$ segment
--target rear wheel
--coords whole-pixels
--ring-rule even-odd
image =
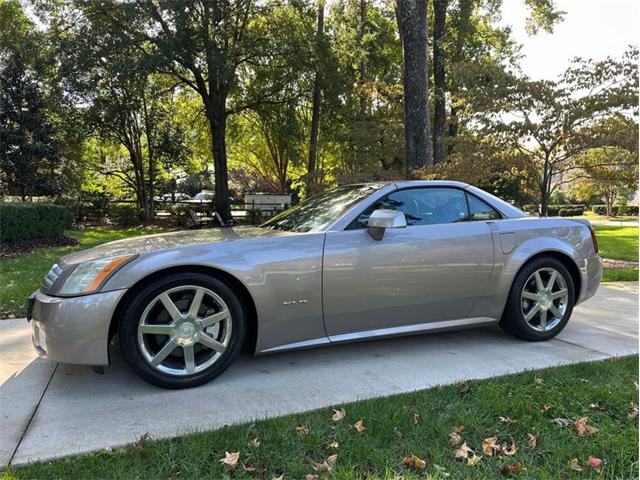
[[[575,300],[575,294],[573,280],[566,267],[559,261],[551,257],[540,257],[525,265],[516,277],[513,283],[501,323],[504,330],[513,335],[526,340],[535,341],[547,340],[556,336],[566,325],[571,315]]]
[[[243,308],[234,292],[221,280],[199,273],[181,273],[167,276],[142,288],[125,308],[119,324],[119,341],[125,358],[135,373],[148,382],[164,388],[188,388],[208,382],[222,373],[237,355],[244,340],[246,323]]]

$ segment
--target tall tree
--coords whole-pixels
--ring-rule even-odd
[[[433,157],[434,165],[444,160],[445,156],[446,89],[445,80],[445,52],[443,43],[446,27],[447,9],[449,0],[433,0],[433,15],[434,19],[433,36],[434,92],[434,115],[433,138]]]
[[[314,79],[312,99],[312,109],[310,130],[309,149],[307,165],[307,176],[306,189],[307,195],[312,195],[314,190],[316,172],[318,149],[318,138],[320,118],[322,87],[322,71],[319,57],[321,56],[323,51],[324,23],[324,15],[325,5],[324,0],[318,0],[318,4],[316,40],[316,62],[317,62]]]
[[[431,145],[428,92],[428,56],[427,52],[428,42],[426,0],[396,0],[396,15],[403,48],[404,88],[405,148],[406,152],[405,169],[405,177],[410,177],[412,169],[433,165],[433,157]]]
[[[57,193],[61,190],[62,181],[59,170],[61,160],[53,125],[48,117],[38,82],[26,68],[20,53],[14,53],[8,57],[6,65],[0,73],[0,172],[2,173],[4,186],[9,193],[17,193],[25,200],[28,195],[40,194],[49,195]]]

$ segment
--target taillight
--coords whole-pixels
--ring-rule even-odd
[[[591,225],[589,225],[590,235],[591,233],[591,238],[593,243],[595,254],[598,254],[599,252],[598,242],[597,239],[596,234]]]

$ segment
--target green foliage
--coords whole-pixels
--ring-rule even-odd
[[[51,195],[60,192],[62,179],[56,170],[61,160],[52,125],[46,115],[45,107],[37,80],[33,76],[26,68],[21,53],[14,53],[0,72],[0,183],[2,189],[8,193],[20,195],[24,199],[30,195]]]
[[[213,184],[209,176],[210,175],[200,174],[189,176],[177,184],[177,192],[184,193],[192,197],[203,190],[212,190]]]
[[[637,215],[639,214],[639,206],[624,205],[615,205],[611,207],[611,216]],[[594,213],[598,215],[608,215],[606,205],[593,205],[591,208]]]
[[[6,241],[27,240],[35,238],[52,237],[61,236],[66,228],[71,227],[72,217],[66,206],[40,203],[0,203],[0,241]]]
[[[140,219],[137,208],[135,204],[111,204],[109,211],[109,217],[112,222],[121,227],[131,227],[140,224]]]

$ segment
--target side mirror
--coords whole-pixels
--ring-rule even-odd
[[[373,211],[370,216],[367,223],[368,232],[374,240],[382,240],[384,233],[387,228],[405,228],[407,225],[404,213],[396,210],[382,209]]]

